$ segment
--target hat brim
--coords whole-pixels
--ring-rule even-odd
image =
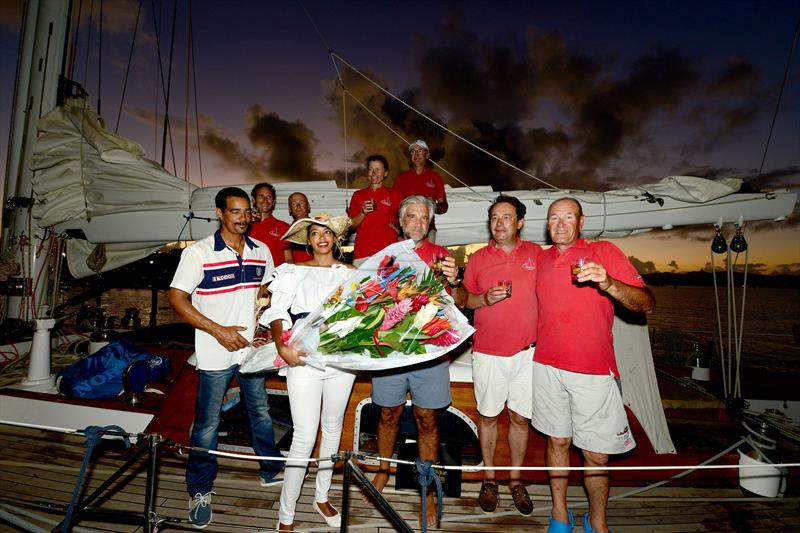
[[[303,245],[308,244],[308,227],[313,224],[329,228],[334,234],[337,240],[342,238],[346,234],[350,224],[350,219],[344,216],[325,218],[322,217],[297,219],[280,239]]]

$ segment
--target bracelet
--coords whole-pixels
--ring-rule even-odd
[[[485,294],[484,292],[484,299],[483,297],[486,306],[490,306],[491,304],[489,303],[488,296],[488,290]]]

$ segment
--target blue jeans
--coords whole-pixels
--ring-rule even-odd
[[[195,410],[195,418],[190,441],[191,446],[213,450],[217,450],[219,428],[223,398],[234,376],[237,378],[240,391],[240,396],[249,425],[252,446],[257,455],[264,456],[281,457],[280,451],[276,448],[272,420],[269,414],[268,396],[266,392],[264,375],[242,375],[237,364],[226,369],[214,371],[197,370],[200,379]],[[189,494],[206,493],[212,490],[218,467],[216,455],[200,452],[190,451],[186,474],[186,486]],[[261,478],[269,480],[284,466],[282,461],[259,461]]]

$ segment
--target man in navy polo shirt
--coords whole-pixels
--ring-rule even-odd
[[[190,442],[192,447],[216,450],[223,398],[232,380],[236,377],[249,423],[253,448],[258,455],[276,457],[281,455],[276,448],[263,375],[244,375],[239,372],[239,366],[254,336],[256,300],[274,265],[269,249],[264,243],[246,236],[251,217],[250,202],[246,193],[239,188],[225,187],[218,192],[215,199],[217,217],[220,221],[220,230],[184,249],[169,292],[169,302],[180,318],[195,328],[195,345],[199,382],[194,421]],[[186,474],[187,489],[191,498],[189,518],[196,528],[205,528],[212,520],[211,495],[217,472],[216,455],[192,451],[189,455]],[[283,465],[278,461],[260,461],[260,479],[263,487],[280,481],[274,477]]]

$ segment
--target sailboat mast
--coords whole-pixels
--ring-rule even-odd
[[[30,169],[33,144],[37,136],[37,124],[40,117],[55,107],[57,103],[59,80],[65,66],[67,42],[72,2],[60,0],[27,0],[25,9],[13,104],[4,192],[6,196],[2,221],[2,248],[4,255],[13,257],[23,268],[22,295],[8,296],[7,317],[29,320],[38,316],[39,310],[23,305],[24,297],[32,297],[32,302],[42,302],[48,283],[33,283],[44,271],[48,247],[45,242],[46,232],[32,220],[31,211],[34,201],[31,184],[32,173]],[[35,285],[37,294],[32,294]]]

